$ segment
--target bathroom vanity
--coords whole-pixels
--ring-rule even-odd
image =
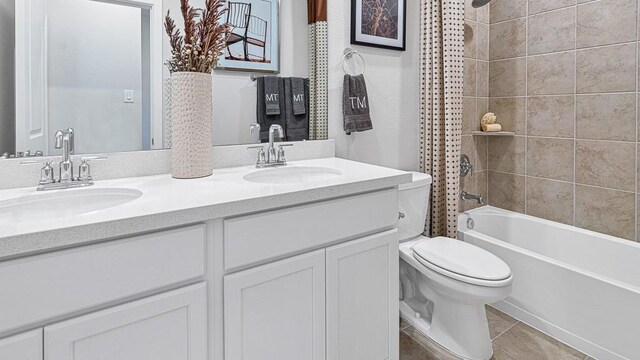
[[[297,161],[282,169],[258,170],[251,166],[216,170],[214,177],[179,182],[166,175],[98,181],[91,189],[75,189],[36,194],[35,187],[0,191],[0,280],[0,359],[53,360],[135,359],[140,360],[250,360],[257,359],[300,360],[385,360],[398,359],[398,284],[397,185],[411,181],[411,174],[336,158]],[[50,209],[51,216],[14,218],[30,208],[11,211],[11,207],[40,202],[45,206],[62,206],[59,212]],[[83,197],[87,196],[95,204],[105,204],[103,209],[82,210]],[[67,198],[79,212],[63,210]]]

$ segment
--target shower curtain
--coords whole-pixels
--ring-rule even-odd
[[[309,58],[309,68],[310,90],[309,98],[310,108],[309,140],[323,140],[328,139],[328,35],[327,12],[327,0],[307,0],[308,20]]]
[[[462,129],[464,55],[464,0],[421,0],[420,67],[421,92],[420,137],[420,157],[421,171],[431,175],[433,179],[430,218],[426,222],[426,229],[433,236],[446,236],[455,238],[457,234],[457,221],[459,205],[461,133]]]

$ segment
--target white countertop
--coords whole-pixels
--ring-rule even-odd
[[[242,214],[339,197],[396,186],[411,181],[411,175],[407,172],[336,158],[325,158],[292,162],[287,166],[314,166],[338,169],[343,175],[326,180],[309,183],[283,184],[259,184],[244,180],[243,176],[256,170],[254,166],[216,169],[212,177],[190,180],[175,180],[169,174],[165,175],[97,181],[91,188],[123,188],[139,190],[144,193],[141,197],[131,202],[115,207],[71,217],[33,220],[9,225],[0,225],[0,261],[31,254],[113,238]],[[0,190],[0,201],[15,199],[36,194],[35,185],[28,188]],[[58,192],[79,191],[72,189]]]

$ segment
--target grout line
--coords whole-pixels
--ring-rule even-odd
[[[500,174],[524,177],[528,177],[536,179],[545,180],[563,183],[568,184],[573,184],[577,186],[580,186],[594,188],[604,190],[620,192],[630,194],[635,194],[636,192],[632,190],[626,190],[615,188],[609,188],[597,185],[588,184],[577,182],[573,182],[564,180],[560,180],[556,179],[530,175],[521,174],[505,171],[489,169],[488,171]]]
[[[576,48],[574,49],[563,50],[552,52],[548,52],[544,53],[527,55],[523,56],[510,57],[506,58],[492,59],[490,57],[490,61],[507,61],[512,60],[523,59],[527,57],[539,57],[551,55],[555,55],[564,53],[568,53],[574,51],[584,51],[605,48],[619,46],[628,45],[632,45],[637,42],[636,40],[632,41],[627,41],[613,44],[599,45],[594,46],[577,48],[577,35],[576,37]]]
[[[516,319],[516,322],[510,326],[505,330],[500,333],[490,340],[492,340],[492,342],[496,340],[504,334],[511,330],[512,329],[517,325],[521,323],[520,321]]]
[[[527,214],[528,212],[528,180],[526,176],[528,172],[528,150],[528,121],[529,113],[528,109],[529,101],[528,77],[529,43],[529,0],[525,4],[525,14],[526,12],[525,28],[525,93],[527,96],[525,99],[525,109],[524,130],[525,136],[524,169],[525,176],[524,181],[524,213]]]
[[[577,131],[578,103],[577,99],[578,95],[577,74],[578,71],[577,66],[577,57],[578,21],[578,8],[576,5],[575,10],[575,19],[574,28],[575,32],[574,45],[574,98],[573,135],[573,180],[572,203],[572,225],[576,225],[577,221],[576,217],[577,211],[576,212],[577,204],[577,154]]]
[[[638,31],[640,24],[640,9],[638,9],[638,3],[636,3],[636,24],[635,28],[636,40],[636,49],[635,53],[636,59],[635,64],[636,74],[636,92],[635,96],[636,124],[636,130],[634,136],[635,141],[636,139],[634,156],[635,158],[635,185],[634,189],[635,195],[635,201],[634,205],[635,213],[634,221],[635,229],[634,240],[638,242],[638,233],[639,229],[638,224],[638,214],[639,216],[638,201],[639,197],[638,192],[638,141],[638,115],[639,117],[638,109],[639,103],[638,105],[639,84],[639,80],[638,68],[639,62],[638,55],[640,51],[638,35]]]

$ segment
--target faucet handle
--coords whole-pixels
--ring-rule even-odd
[[[101,160],[105,160],[109,157],[105,156],[84,156],[86,157],[81,157],[81,159],[80,160],[84,162],[84,161]]]
[[[40,186],[55,183],[54,176],[54,170],[52,166],[52,161],[32,160],[26,160],[19,163],[22,165],[34,165],[32,164],[45,165],[41,169],[41,178],[38,185]]]
[[[246,149],[252,150],[250,149],[259,149],[258,156],[257,164],[255,165],[259,166],[264,165],[266,162],[266,154],[263,145],[259,145],[255,146],[251,146]]]
[[[277,161],[280,163],[286,164],[286,159],[285,154],[284,147],[293,147],[293,144],[281,144],[283,145],[279,145],[278,155],[277,157]]]
[[[88,156],[84,157],[81,157],[81,164],[79,165],[79,169],[78,180],[83,182],[92,183],[93,180],[90,171],[90,167],[89,162],[95,160],[105,160],[108,158],[105,156]]]

